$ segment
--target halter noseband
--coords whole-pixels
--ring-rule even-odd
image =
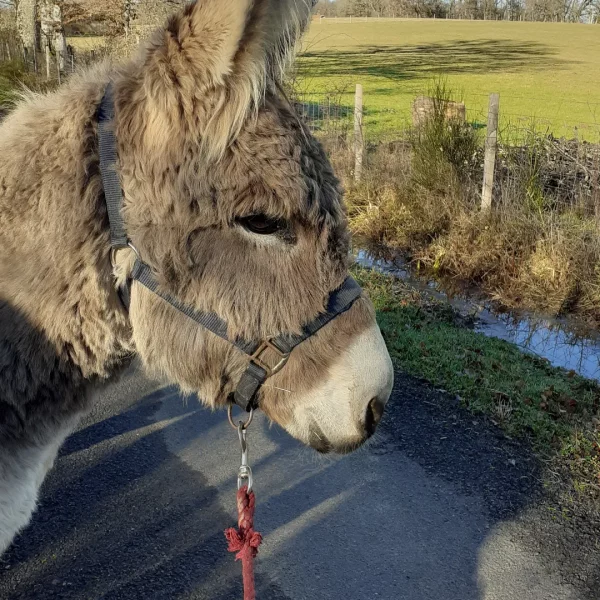
[[[113,124],[115,113],[112,84],[108,84],[98,111],[98,136],[100,167],[109,222],[112,253],[129,246],[137,256],[133,268],[126,282],[118,291],[124,305],[128,310],[132,282],[136,281],[197,323],[231,344],[250,357],[249,365],[241,378],[233,395],[233,401],[246,412],[258,408],[258,391],[265,381],[284,367],[293,349],[341,314],[347,311],[362,294],[361,288],[350,275],[338,289],[330,293],[326,309],[312,321],[304,326],[301,334],[282,334],[259,342],[240,339],[230,339],[227,334],[227,323],[214,313],[201,312],[185,305],[168,293],[161,290],[149,266],[144,262],[128,238],[121,212],[123,201],[123,194],[117,170],[118,154]],[[277,362],[273,367],[267,364],[265,356],[269,352],[276,355]]]

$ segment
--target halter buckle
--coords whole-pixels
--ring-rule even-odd
[[[273,343],[272,339],[264,340],[259,347],[251,356],[251,361],[266,371],[267,379],[279,372],[286,364],[291,354],[283,352]],[[265,363],[261,356],[269,350],[273,352],[280,358],[276,365],[272,367]]]

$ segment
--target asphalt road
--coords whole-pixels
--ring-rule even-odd
[[[258,503],[256,525],[265,537],[257,565],[258,600],[573,600],[585,597],[552,564],[548,553],[536,548],[522,518],[540,498],[539,472],[535,459],[487,425],[462,412],[445,397],[414,380],[398,375],[396,388],[381,431],[371,446],[345,458],[322,457],[296,443],[277,427],[258,417],[250,430],[249,443]],[[237,437],[222,414],[201,409],[194,398],[184,400],[172,389],[159,389],[133,369],[117,384],[111,386],[80,429],[68,441],[43,490],[41,505],[30,528],[23,533],[0,563],[0,599],[193,599],[232,600],[241,598],[240,567],[226,551],[223,530],[235,522],[235,481],[239,461]]]

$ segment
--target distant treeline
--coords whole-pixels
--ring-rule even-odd
[[[600,0],[319,0],[316,13],[328,17],[379,17],[396,18],[400,17],[443,18],[494,20],[570,22],[600,23]]]

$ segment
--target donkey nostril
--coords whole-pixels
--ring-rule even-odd
[[[376,397],[369,402],[366,412],[365,421],[365,429],[368,437],[371,437],[374,433],[383,415],[384,409],[384,403],[382,402]]]

